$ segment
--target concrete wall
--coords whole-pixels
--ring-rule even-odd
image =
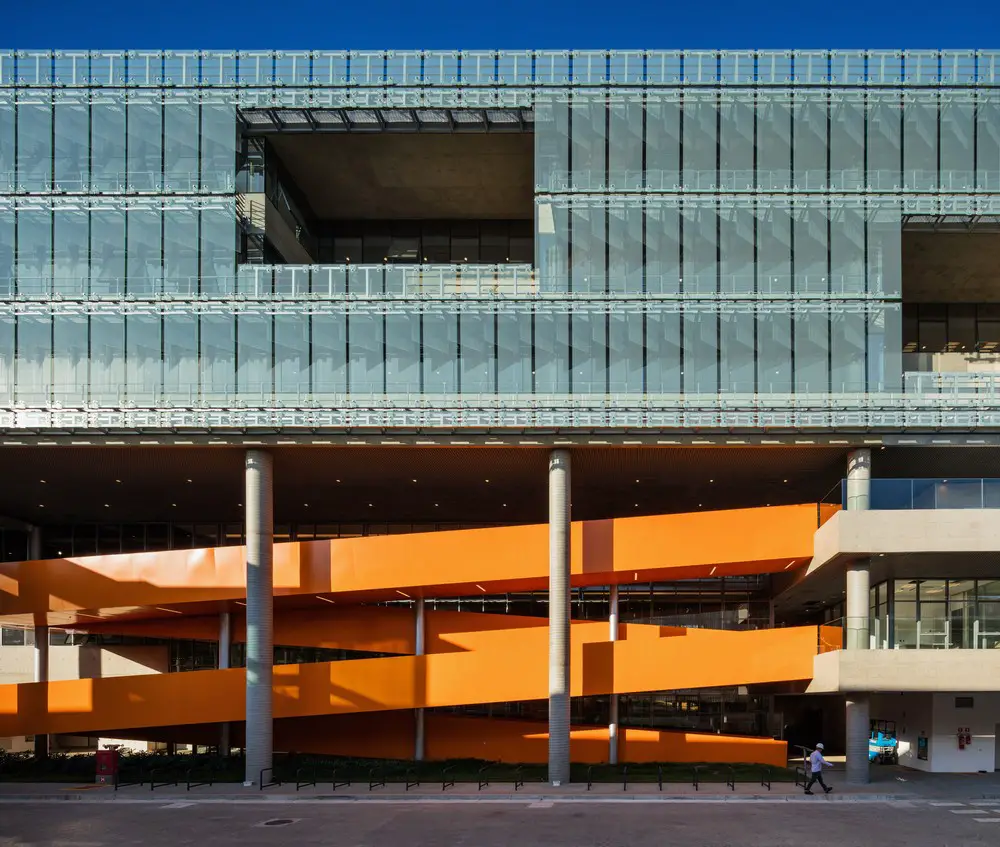
[[[806,690],[811,694],[858,692],[936,692],[967,691],[993,692],[1000,689],[1000,650],[886,650],[834,651],[814,656],[814,675]]]
[[[168,669],[169,655],[167,646],[146,645],[97,647],[53,646],[49,650],[50,664],[50,681],[99,678],[166,673]],[[0,684],[24,683],[33,681],[34,667],[34,647],[4,646],[0,648]]]
[[[1000,692],[918,693],[873,695],[870,717],[896,721],[900,747],[900,764],[927,772],[958,773],[992,772],[1000,767],[997,757],[996,741],[997,727],[1000,722]],[[959,727],[970,727],[972,742],[963,750],[959,749],[957,737]],[[923,761],[917,758],[918,740],[922,734],[928,738],[928,759]],[[955,708],[956,697],[972,696],[974,705],[973,709]]]
[[[927,761],[917,759],[918,739],[922,733],[930,737],[933,733],[932,710],[932,694],[885,694],[872,696],[870,706],[870,716],[872,720],[886,720],[895,721],[899,742],[899,760],[901,765],[923,771],[931,771],[931,757],[938,746],[932,742],[928,748],[929,756]]]
[[[169,652],[166,646],[143,645],[99,647],[50,646],[50,677],[51,681],[167,673],[169,665]],[[1,646],[0,651],[0,685],[34,681],[34,646]],[[123,743],[112,739],[96,739],[80,736],[56,736],[49,742],[52,750],[71,750],[92,749],[95,743],[103,747],[108,743]],[[31,751],[35,746],[23,736],[0,737],[0,749],[12,752]],[[147,743],[125,742],[130,749],[147,750]]]

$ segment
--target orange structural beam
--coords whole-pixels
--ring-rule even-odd
[[[274,717],[283,718],[544,699],[548,691],[547,627],[529,627],[498,632],[493,648],[410,656],[284,666],[274,668]],[[819,638],[816,627],[736,632],[647,628],[647,633],[615,642],[599,640],[596,629],[580,625],[572,627],[571,694],[575,696],[810,680]],[[244,673],[243,669],[0,686],[0,737],[43,733],[97,733],[114,729],[238,721],[245,719]]]
[[[542,589],[548,584],[548,526],[535,525],[276,544],[274,550],[274,596],[321,595],[340,602],[399,598],[404,596],[444,596]],[[814,530],[836,507],[804,505],[576,522],[571,527],[571,569],[574,586],[773,572],[801,565],[812,557]],[[52,623],[116,616],[145,617],[185,612],[185,604],[228,603],[245,597],[244,547],[102,556],[0,564],[0,616],[47,616],[62,612]]]

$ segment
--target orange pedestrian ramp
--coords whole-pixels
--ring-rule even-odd
[[[544,699],[548,691],[548,630],[546,626],[495,631],[473,648],[432,654],[280,666],[274,668],[274,715],[275,719]],[[644,635],[608,642],[606,624],[572,626],[571,665],[571,695],[580,696],[810,680],[820,638],[817,626],[741,632],[644,627]],[[93,734],[131,728],[241,721],[245,719],[245,670],[223,670],[0,686],[0,737],[43,733]]]

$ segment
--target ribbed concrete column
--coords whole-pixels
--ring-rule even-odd
[[[846,633],[847,631],[846,648],[850,650],[862,650],[869,649],[870,581],[869,562],[868,558],[848,563],[846,570],[845,603]]]
[[[230,668],[231,644],[231,616],[229,612],[222,612],[220,616],[219,624],[218,665],[220,670]],[[230,722],[222,722],[220,730],[220,755],[228,758],[231,748],[230,731]]]
[[[619,753],[619,699],[617,694],[611,693],[609,700],[609,763],[613,765],[618,763]],[[614,642],[618,641],[619,617],[619,585],[610,585],[609,590],[609,641]]]
[[[871,458],[870,449],[862,448],[851,452],[848,457],[847,478],[847,488],[846,509],[851,510],[868,510],[870,501]]]
[[[43,623],[35,625],[34,632],[34,673],[33,678],[35,682],[48,682],[49,676],[49,630],[47,624]],[[40,527],[35,526],[30,529],[28,540],[28,558],[32,561],[38,561],[42,558],[41,543],[42,539]],[[49,753],[49,735],[36,734],[34,740],[35,758],[46,758]]]
[[[415,617],[415,656],[425,656],[425,603],[424,598],[417,598],[414,605]],[[423,708],[417,708],[415,712],[415,731],[414,760],[423,761],[425,757],[425,713]]]
[[[272,720],[273,611],[273,480],[271,455],[261,450],[250,450],[246,452],[245,473],[245,506],[247,567],[246,720],[246,763],[245,784],[257,784],[262,770],[272,766],[273,725]]]
[[[549,779],[553,787],[569,783],[570,771],[570,620],[570,454],[567,450],[552,450],[549,459],[549,637]]]
[[[869,696],[860,694],[848,694],[846,702],[846,780],[849,784],[860,785],[870,782],[869,771],[868,744],[870,733]]]
[[[47,683],[49,679],[49,627],[45,625],[35,625],[34,630],[34,682],[39,683]],[[49,754],[49,735],[35,734],[34,739],[35,758],[47,758]]]

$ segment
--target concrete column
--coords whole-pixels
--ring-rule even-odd
[[[262,770],[272,766],[273,738],[272,704],[273,636],[273,480],[271,455],[262,450],[247,450],[245,465],[246,576],[247,580],[246,705],[246,762],[245,785],[257,784]]]
[[[548,760],[549,780],[554,787],[569,783],[570,773],[570,537],[570,453],[566,450],[552,450],[549,459],[549,656],[549,753]]]
[[[619,699],[617,694],[612,692],[609,699],[609,763],[613,765],[618,764],[619,754]],[[609,590],[609,641],[614,642],[618,641],[619,619],[619,585],[610,585]]]
[[[49,676],[49,629],[45,623],[34,626],[34,673],[33,678],[35,682],[48,682]],[[42,556],[41,545],[42,540],[40,527],[34,525],[30,530],[28,538],[28,559],[32,561],[40,560]],[[46,758],[49,753],[49,735],[36,734],[34,744],[36,758]]]
[[[414,605],[415,619],[415,656],[425,656],[425,603],[424,598],[417,598]],[[419,761],[425,760],[425,713],[423,708],[416,708],[415,713],[415,731],[414,760]]]
[[[846,629],[846,649],[852,650],[869,649],[870,582],[869,559],[864,559],[848,563],[846,570],[846,598],[845,607]]]
[[[848,510],[868,510],[870,501],[871,458],[870,449],[862,448],[853,451],[848,455],[847,474],[847,491],[846,506]]]
[[[49,626],[36,624],[34,628],[34,683],[49,683]],[[47,758],[49,754],[49,736],[44,734],[35,734],[34,739],[34,752],[37,759]],[[44,702],[48,702],[47,696]]]
[[[220,670],[230,669],[231,643],[231,616],[229,612],[221,612],[220,621],[218,652],[218,665]],[[228,758],[231,749],[230,728],[229,722],[222,722],[220,730],[220,754],[224,757]]]
[[[867,784],[870,780],[869,775],[868,745],[870,730],[869,699],[867,694],[848,694],[846,701],[846,780],[848,784],[857,785]]]

